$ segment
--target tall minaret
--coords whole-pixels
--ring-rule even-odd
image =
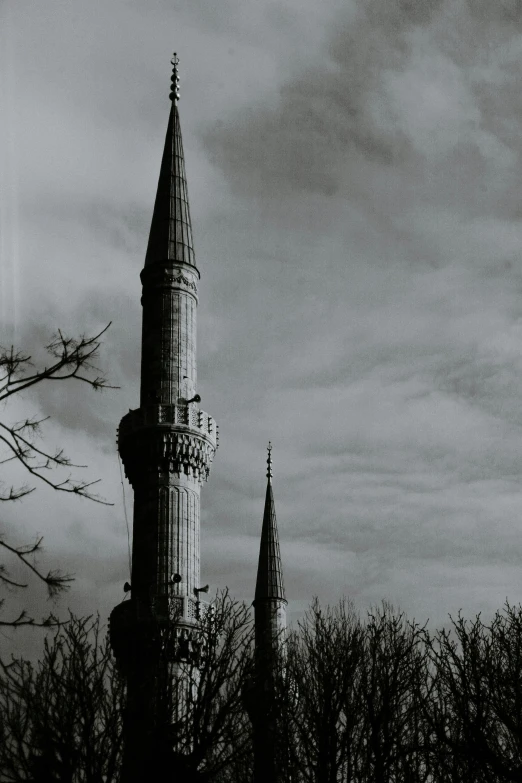
[[[198,407],[196,364],[196,317],[199,275],[194,254],[182,141],[177,103],[179,99],[178,58],[174,55],[170,98],[172,102],[146,256],[141,276],[143,309],[140,407],[123,416],[118,433],[118,449],[134,494],[131,596],[112,611],[110,626],[114,653],[127,679],[123,781],[156,780],[155,774],[170,757],[175,741],[171,734],[172,715],[179,711],[179,672],[190,662],[197,647],[197,625],[200,609],[200,486],[209,476],[210,467],[217,445],[217,428],[213,419]]]
[[[286,624],[286,602],[272,484],[272,447],[269,441],[267,465],[267,484],[254,603],[255,621],[255,677],[247,697],[247,706],[253,725],[254,753],[254,783],[274,783],[278,780],[277,739],[278,732],[275,705],[276,676],[281,672]]]

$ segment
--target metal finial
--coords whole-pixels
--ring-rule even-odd
[[[171,100],[178,101],[180,96],[179,87],[179,78],[178,71],[179,59],[176,53],[174,53],[171,62],[173,69],[171,79],[171,91],[169,96]]]
[[[268,451],[267,466],[267,477],[269,480],[273,477],[272,468],[272,459],[271,457],[272,445],[270,441],[269,442],[267,450]]]

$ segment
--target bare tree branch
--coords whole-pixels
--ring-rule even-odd
[[[60,329],[45,347],[52,360],[51,365],[36,370],[30,354],[10,348],[0,348],[0,402],[7,403],[11,397],[46,381],[64,381],[72,379],[88,384],[96,391],[115,387],[110,385],[93,363],[98,354],[102,338],[111,323],[93,336],[82,335],[78,338],[67,337]],[[87,466],[75,463],[59,448],[53,452],[37,441],[42,435],[42,425],[49,417],[32,416],[15,422],[0,421],[0,445],[4,451],[0,464],[18,462],[26,473],[57,491],[76,495],[104,505],[113,505],[91,490],[100,480],[80,480],[75,472]],[[37,538],[36,542],[27,546],[17,546],[6,541],[5,536],[0,536],[0,547],[46,585],[49,598],[54,599],[68,588],[73,576],[52,569],[46,573],[37,566],[35,558],[41,551],[42,537]],[[19,501],[37,488],[28,484],[7,487],[0,482],[0,502]],[[14,619],[0,621],[0,625],[15,627],[30,625],[47,627],[58,622],[52,615],[38,622],[24,611]],[[0,565],[0,584],[7,589],[24,589],[29,585],[24,581],[11,577],[5,565]],[[64,468],[74,472],[62,473]]]
[[[43,537],[38,537],[34,544],[17,547],[11,545],[6,542],[4,538],[0,537],[0,546],[10,552],[46,585],[48,592],[48,596],[53,599],[63,592],[69,589],[69,583],[75,578],[71,575],[67,574],[63,574],[56,570],[50,571],[46,574],[40,571],[28,558],[41,550]],[[5,577],[5,567],[3,567],[4,573],[0,573],[0,580],[7,581]],[[19,583],[18,587],[26,587],[27,585]]]
[[[26,610],[22,610],[18,616],[11,620],[0,620],[0,626],[4,627],[19,628],[17,627],[27,626],[49,628],[54,626],[58,627],[64,624],[64,622],[57,619],[52,613],[42,620],[38,621],[28,615]]]
[[[10,396],[45,380],[63,380],[74,378],[88,384],[96,390],[107,388],[117,388],[109,384],[103,375],[92,378],[78,373],[82,369],[97,369],[91,362],[97,355],[100,345],[100,339],[110,326],[110,322],[105,328],[91,338],[83,335],[79,339],[66,337],[60,329],[46,347],[49,354],[58,360],[50,366],[31,374],[19,374],[21,368],[32,366],[31,357],[15,352],[13,347],[7,350],[0,348],[0,367],[5,367],[6,373],[2,380],[3,384],[0,388],[0,402]]]

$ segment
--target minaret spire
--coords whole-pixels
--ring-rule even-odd
[[[179,60],[175,52],[171,62],[173,66],[170,96],[171,106],[144,266],[141,275],[145,295],[152,288],[166,292],[167,288],[182,289],[187,295],[177,297],[178,302],[171,302],[170,295],[149,299],[151,307],[145,315],[145,298],[143,298],[144,310],[142,345],[141,405],[154,401],[174,405],[179,399],[194,400],[196,395],[197,373],[195,349],[197,293],[200,274],[197,268],[193,244],[187,182],[179,115],[177,104],[179,97]],[[160,341],[165,346],[160,352]],[[174,330],[180,339],[175,339]]]
[[[189,684],[186,667],[194,666],[199,634],[198,625],[201,612],[200,587],[200,485],[207,480],[217,444],[217,426],[213,418],[197,407],[202,398],[197,393],[196,326],[199,274],[194,255],[183,149],[177,104],[179,97],[178,57],[174,54],[171,82],[171,107],[145,261],[141,274],[143,310],[140,407],[124,415],[118,431],[118,446],[126,474],[134,490],[134,505],[131,598],[113,609],[110,621],[111,641],[116,658],[127,679],[127,703],[124,725],[125,745],[122,779],[125,783],[159,780],[165,769],[172,769],[179,748],[173,744],[171,727],[186,707]]]
[[[276,713],[276,694],[277,682],[284,656],[284,646],[286,626],[286,602],[272,483],[273,474],[271,441],[269,442],[267,464],[267,483],[254,603],[255,621],[255,677],[245,692],[245,701],[253,726],[254,764],[254,783],[277,783],[282,777],[278,764],[278,717]]]
[[[272,601],[282,601],[286,603],[283,579],[279,541],[272,483],[273,474],[272,461],[272,445],[269,441],[267,463],[267,483],[257,575],[255,600]]]
[[[172,61],[173,69],[171,79],[171,89],[169,97],[172,103],[167,130],[147,251],[145,261],[145,266],[157,263],[162,263],[167,260],[196,266],[193,244],[192,232],[180,121],[177,105],[180,96],[179,85],[179,59],[175,52]]]

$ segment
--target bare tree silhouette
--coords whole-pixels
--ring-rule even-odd
[[[79,476],[77,471],[85,466],[74,463],[61,449],[50,451],[42,442],[42,426],[48,417],[31,417],[18,421],[8,421],[6,416],[11,398],[39,385],[55,382],[77,381],[88,385],[95,390],[113,388],[94,366],[103,336],[111,324],[93,336],[68,337],[59,331],[45,347],[51,358],[50,365],[39,368],[35,367],[29,354],[10,348],[0,348],[0,401],[4,415],[0,423],[0,464],[16,462],[34,483],[22,483],[16,486],[0,482],[0,503],[17,502],[35,490],[37,482],[42,482],[57,491],[73,494],[103,504],[108,503],[92,490],[99,481],[84,481]],[[32,543],[20,545],[8,540],[5,534],[0,534],[0,545],[6,556],[23,567],[46,586],[49,597],[54,598],[68,588],[73,576],[58,570],[43,571],[38,565],[37,556],[41,552],[43,537],[38,535]],[[49,626],[59,623],[53,613],[38,621],[24,609],[15,617],[0,619],[0,626],[17,627],[31,625]],[[26,589],[27,581],[13,578],[6,563],[0,563],[0,585],[9,590]],[[0,600],[0,607],[4,606],[5,598]]]

